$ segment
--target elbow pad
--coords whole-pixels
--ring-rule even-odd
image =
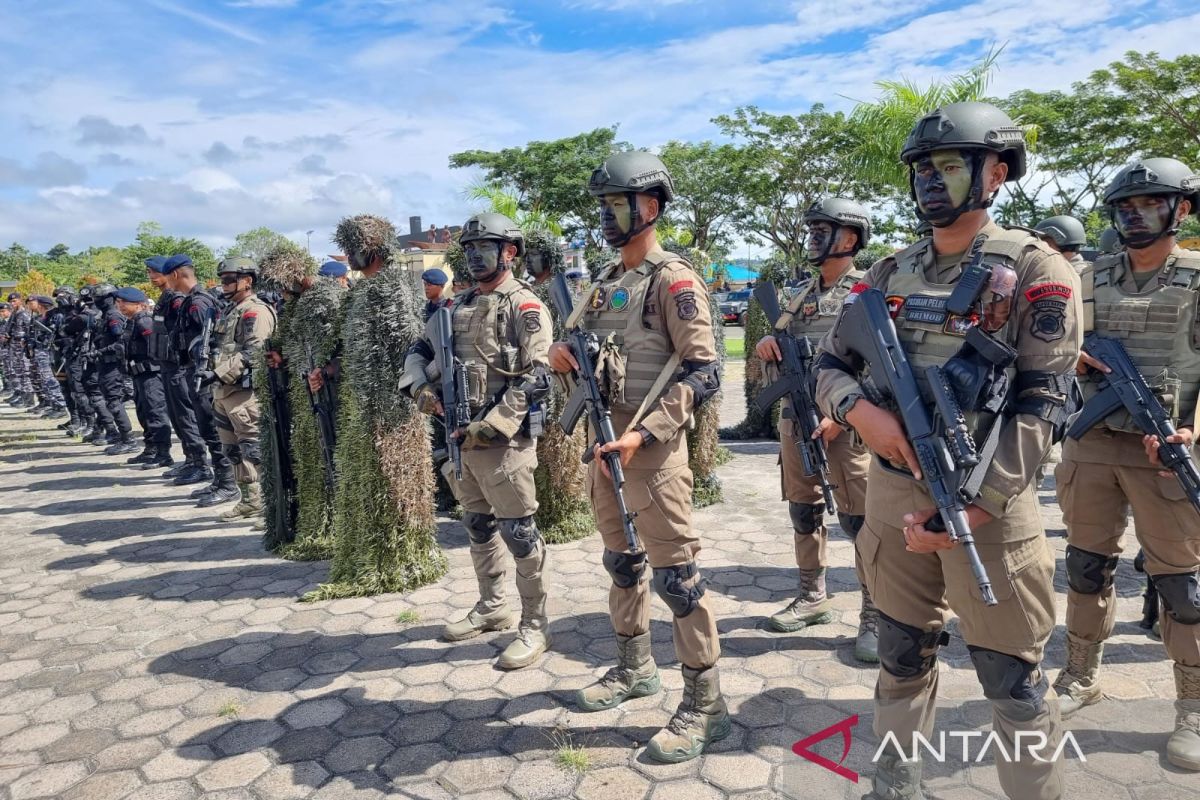
[[[1052,443],[1059,443],[1063,438],[1070,424],[1078,414],[1084,404],[1075,374],[1060,374],[1041,371],[1022,371],[1016,375],[1016,398],[1012,409],[1015,414],[1027,414],[1052,424]],[[1039,392],[1035,395],[1027,396],[1032,392]]]
[[[720,390],[720,366],[718,362],[694,362],[685,360],[682,365],[683,371],[682,383],[692,388],[694,395],[693,409],[697,409]]]

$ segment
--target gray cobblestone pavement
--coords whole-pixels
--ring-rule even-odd
[[[850,543],[837,531],[831,544],[835,621],[804,634],[772,635],[759,622],[787,601],[795,580],[785,507],[779,502],[773,443],[733,443],[734,460],[721,469],[727,501],[695,516],[707,544],[701,559],[720,619],[723,682],[735,721],[733,734],[702,759],[672,767],[650,763],[640,749],[679,701],[681,685],[664,607],[656,606],[653,631],[666,692],[597,715],[576,713],[571,694],[610,664],[614,651],[598,537],[550,549],[552,651],[539,667],[506,674],[491,665],[511,633],[451,644],[437,640],[443,620],[470,607],[475,597],[464,532],[446,520],[439,536],[452,565],[445,580],[410,594],[306,604],[296,598],[323,579],[327,564],[285,562],[262,552],[257,534],[193,507],[182,491],[52,431],[52,424],[5,412],[0,418],[0,756],[0,800],[119,800],[341,798],[688,798],[852,798],[866,789],[794,754],[792,743],[858,713],[847,768],[865,773],[877,742],[869,730],[874,671],[856,664],[851,654],[857,607]],[[1105,657],[1107,701],[1080,714],[1070,725],[1088,760],[1067,763],[1069,798],[1151,800],[1200,797],[1200,776],[1179,772],[1158,755],[1171,726],[1172,678],[1161,646],[1137,629],[1140,583],[1127,557],[1118,571],[1119,626]],[[939,730],[986,729],[990,718],[960,638],[944,652]],[[953,759],[926,769],[931,798],[962,800],[1000,796],[991,754],[976,764]],[[1063,531],[1052,492],[1042,492],[1046,523],[1061,558]],[[589,765],[582,773],[560,766],[561,747],[582,746]],[[812,748],[835,761],[842,755],[839,735]],[[1064,658],[1061,627],[1049,652],[1052,666]],[[1066,582],[1060,569],[1060,623]]]

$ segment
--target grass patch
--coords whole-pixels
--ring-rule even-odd
[[[559,727],[549,736],[554,747],[554,763],[562,770],[579,774],[583,774],[591,768],[590,756],[584,746],[575,744],[569,731]]]
[[[234,718],[239,716],[241,709],[239,704],[235,702],[227,702],[218,709],[217,714],[219,717],[228,718]]]
[[[399,624],[406,625],[416,624],[421,621],[420,615],[417,611],[409,609],[401,612],[395,617],[395,622]]]
[[[726,355],[727,358],[745,358],[745,338],[736,338],[728,337],[724,340]]]

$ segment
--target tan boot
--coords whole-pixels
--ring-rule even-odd
[[[862,587],[862,602],[858,632],[855,643],[854,656],[859,661],[873,664],[879,663],[878,648],[878,623],[879,613],[872,600],[866,587]]]
[[[715,665],[707,669],[697,671],[683,665],[684,695],[674,715],[665,727],[653,736],[646,748],[646,754],[657,762],[676,763],[690,760],[700,755],[708,744],[725,738],[732,729],[725,701],[721,694],[718,669]]]
[[[800,569],[800,593],[788,606],[768,619],[767,626],[775,631],[784,632],[794,632],[813,625],[828,623],[833,617],[826,589],[825,568],[816,569]]]
[[[1066,719],[1081,708],[1099,702],[1102,698],[1098,674],[1103,652],[1104,643],[1092,643],[1068,633],[1067,642],[1067,665],[1059,674],[1053,686],[1057,694],[1062,718]]]
[[[257,483],[243,483],[238,485],[242,495],[242,500],[233,508],[221,514],[221,518],[228,521],[253,517],[262,512],[263,506],[261,491]]]
[[[475,637],[485,632],[510,629],[516,621],[516,616],[509,608],[504,598],[503,545],[498,535],[485,542],[471,542],[470,549],[479,588],[480,600],[464,618],[448,624],[443,630],[443,638],[448,641],[459,641]]]
[[[1193,771],[1200,771],[1200,667],[1187,666],[1176,663],[1174,669],[1177,691],[1175,730],[1168,739],[1166,757],[1171,764],[1182,769]]]
[[[241,519],[244,515],[244,511],[246,500],[246,484],[239,483],[238,488],[241,495],[240,501],[232,508],[218,515],[222,520],[231,521]]]
[[[539,541],[533,552],[525,558],[516,559],[516,582],[522,605],[522,615],[517,637],[506,648],[499,657],[497,664],[501,669],[519,669],[534,663],[547,649],[550,642],[545,611],[546,593],[543,577],[545,546]]]
[[[885,751],[876,762],[875,772],[871,779],[872,783],[871,791],[861,800],[925,800],[921,787],[922,766],[920,761],[904,761],[895,752]]]
[[[651,638],[649,632],[629,637],[617,635],[618,665],[608,670],[596,683],[578,691],[577,703],[582,711],[596,711],[609,709],[632,697],[643,697],[655,694],[661,690],[661,680],[651,652]]]

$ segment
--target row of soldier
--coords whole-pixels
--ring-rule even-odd
[[[806,366],[816,419],[789,394],[781,427],[782,486],[794,532],[799,581],[797,598],[768,621],[775,631],[802,631],[830,619],[825,580],[828,512],[853,541],[863,597],[856,656],[879,663],[874,729],[904,743],[932,732],[940,649],[953,613],[992,711],[994,730],[1015,760],[997,763],[1002,790],[1012,798],[1062,798],[1062,764],[1037,759],[1027,732],[1041,734],[1056,750],[1065,716],[1101,699],[1100,662],[1115,619],[1113,576],[1129,509],[1162,605],[1162,634],[1178,686],[1175,726],[1163,749],[1169,762],[1200,771],[1200,517],[1200,487],[1185,484],[1200,377],[1200,257],[1175,245],[1179,223],[1200,208],[1200,178],[1176,159],[1148,158],[1120,170],[1104,197],[1121,248],[1089,265],[1064,259],[1077,244],[1054,235],[1070,223],[1049,220],[1040,232],[996,225],[986,211],[1002,185],[1026,172],[1023,132],[999,110],[982,102],[947,105],[918,120],[900,155],[910,171],[913,202],[930,234],[859,273],[852,260],[870,237],[870,219],[860,205],[835,197],[816,204],[808,214],[810,274],[755,349],[783,373],[790,340],[817,345]],[[532,666],[550,645],[545,608],[547,549],[536,522],[534,471],[544,400],[557,380],[582,397],[564,416],[589,415],[588,492],[603,545],[618,663],[577,695],[578,708],[596,712],[661,690],[650,644],[650,588],[669,607],[685,690],[677,711],[646,747],[652,759],[690,760],[731,730],[718,672],[721,643],[698,560],[702,535],[692,527],[686,430],[695,412],[721,388],[706,285],[683,258],[660,248],[654,227],[673,198],[672,176],[651,153],[617,153],[594,172],[588,187],[600,206],[604,237],[617,254],[581,297],[552,292],[567,341],[554,342],[552,318],[539,293],[512,273],[521,257],[533,283],[551,278],[513,222],[498,214],[474,215],[461,234],[471,284],[446,301],[430,288],[424,334],[413,337],[395,385],[425,414],[451,421],[442,471],[463,510],[480,600],[464,618],[449,621],[443,635],[450,641],[517,627],[498,664],[507,670]],[[184,295],[166,302],[164,320],[197,421],[208,383],[222,447],[180,433],[193,473],[214,470],[209,496],[225,497],[230,462],[250,484],[258,461],[257,414],[240,379],[269,334],[274,313],[252,295],[254,264],[235,258],[221,263],[223,294],[235,304],[221,324],[216,356],[208,363],[194,349],[210,316],[191,311],[199,292],[189,266],[172,257],[161,268],[167,287]],[[1042,656],[1055,622],[1054,561],[1033,487],[1049,451],[1069,433],[1055,477],[1068,531],[1068,659],[1052,688]],[[1116,369],[1083,348],[1085,332],[1094,350],[1115,339],[1165,408],[1166,425],[1152,433],[1138,415],[1108,403]],[[916,753],[888,749],[877,762],[869,799],[921,798],[921,763]],[[345,256],[364,279],[411,291],[390,265],[388,236],[345,236]],[[298,369],[313,396],[342,381],[355,341],[344,332],[339,345]],[[970,464],[947,455],[946,441],[966,439],[979,450]],[[506,601],[507,550],[514,562],[520,611]],[[245,484],[243,505],[252,516],[263,501]],[[823,464],[804,457],[800,446],[820,442]],[[937,388],[950,390],[957,414],[946,414]],[[923,416],[939,422],[928,433],[911,430]],[[890,349],[886,364],[870,348],[881,341]],[[285,359],[272,351],[266,363],[281,369]],[[1081,406],[1092,429],[1077,429]]]

